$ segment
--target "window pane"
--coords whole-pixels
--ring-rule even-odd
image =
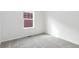
[[[24,12],[23,14],[24,20],[24,27],[33,27],[33,13],[28,12]]]
[[[33,20],[24,20],[24,27],[32,27],[33,25]]]
[[[24,18],[27,18],[32,19],[33,18],[33,14],[31,13],[24,12]]]

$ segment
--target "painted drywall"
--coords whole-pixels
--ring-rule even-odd
[[[1,16],[2,12],[0,12],[0,42],[1,44],[2,36],[2,20],[3,16],[2,14]]]
[[[1,25],[0,27],[0,42],[1,40]]]
[[[0,42],[1,40],[1,19],[0,20]],[[0,17],[1,18],[1,15]]]
[[[2,33],[3,39],[0,41],[6,41],[14,39],[23,37],[31,35],[33,35],[45,32],[45,30],[44,26],[45,28],[44,23],[44,16],[43,12],[37,11],[34,12],[34,27],[28,28],[24,28],[24,24],[23,13],[22,11],[4,11],[0,14],[3,15],[3,19],[2,17],[3,23],[3,27],[2,25],[3,29],[2,27],[3,32],[2,30],[3,35]]]
[[[47,16],[46,14],[47,22],[47,33],[56,37],[69,41],[76,44],[79,44],[79,11],[50,11],[46,12]]]

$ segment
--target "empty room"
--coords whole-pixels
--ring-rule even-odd
[[[0,48],[79,48],[79,11],[0,11]]]

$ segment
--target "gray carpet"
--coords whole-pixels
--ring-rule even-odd
[[[79,48],[79,45],[74,44],[70,42],[57,38],[51,36],[46,34],[40,34],[42,35],[38,35],[29,37],[22,38],[15,40],[8,41],[6,42],[2,42],[2,44],[0,46],[2,48]]]

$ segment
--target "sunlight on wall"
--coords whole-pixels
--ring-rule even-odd
[[[51,19],[50,19],[46,22],[48,22],[48,31],[47,29],[48,33],[49,33],[54,36],[56,37],[60,36],[59,35],[58,25],[57,22]]]

